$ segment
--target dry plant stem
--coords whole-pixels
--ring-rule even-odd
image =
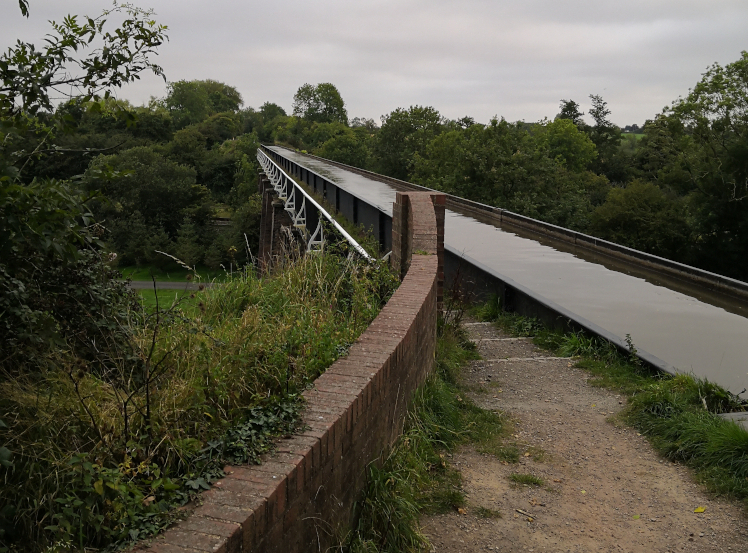
[[[70,379],[73,384],[76,395],[81,405],[87,414],[91,422],[93,427],[102,443],[105,443],[103,437],[103,436],[94,416],[91,411],[86,402],[86,399],[82,397],[79,386],[79,381],[75,379],[73,375],[72,370],[67,373]]]
[[[51,134],[53,129],[51,127],[46,135],[40,142],[35,149],[35,150],[26,156],[26,159],[16,175],[15,182],[19,182],[23,171],[28,163],[35,154],[39,153],[41,147],[47,140]]]

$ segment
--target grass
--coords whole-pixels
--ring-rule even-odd
[[[513,482],[517,484],[522,485],[540,487],[544,486],[545,482],[539,477],[530,474],[512,473],[508,478]]]
[[[153,276],[157,281],[164,282],[184,282],[195,279],[204,282],[210,282],[216,280],[220,282],[226,279],[227,275],[227,271],[231,272],[229,268],[223,269],[211,269],[207,267],[201,266],[196,267],[194,272],[176,264],[163,268],[147,266],[141,267],[131,266],[118,268],[124,278],[128,278],[134,281],[151,281]]]
[[[302,390],[340,356],[375,317],[398,283],[386,265],[375,265],[332,254],[308,256],[278,268],[272,276],[243,272],[219,286],[194,293],[196,297],[172,304],[177,291],[158,290],[160,310],[156,311],[147,292],[143,296],[144,309],[133,311],[125,322],[131,340],[108,359],[77,359],[60,352],[38,371],[0,380],[0,417],[8,427],[0,427],[1,445],[12,453],[12,471],[5,462],[0,467],[4,479],[0,520],[0,552],[4,546],[31,551],[117,548],[167,526],[179,512],[175,510],[222,475],[222,467],[229,463],[255,463],[272,445],[274,437],[294,430]]]
[[[499,327],[517,336],[532,336],[537,345],[554,351],[557,355],[575,357],[577,367],[587,370],[591,375],[590,384],[607,388],[628,396],[628,404],[621,417],[622,421],[638,430],[667,459],[682,463],[694,469],[697,477],[711,492],[741,500],[748,508],[748,432],[737,424],[717,416],[721,413],[745,410],[745,405],[738,398],[714,383],[683,374],[672,377],[644,366],[633,354],[623,353],[603,339],[581,333],[560,333],[547,330],[535,320],[501,311],[495,299],[475,309],[475,314],[484,320],[495,321]]]
[[[150,289],[136,290],[141,299],[144,309],[148,312],[153,312],[157,306],[161,309],[169,309],[173,306],[177,305],[187,314],[194,315],[199,301],[196,298],[198,293],[189,291],[161,289],[156,290]],[[158,296],[158,304],[155,300]]]
[[[502,514],[498,511],[480,506],[476,510],[476,514],[480,517],[486,519],[492,519],[503,518]]]
[[[371,464],[365,498],[357,504],[357,526],[347,537],[345,549],[350,552],[421,552],[427,545],[427,539],[419,532],[418,519],[422,513],[443,513],[462,508],[466,503],[459,472],[449,465],[449,455],[461,445],[469,442],[481,446],[498,443],[505,430],[504,418],[500,414],[479,408],[467,397],[458,377],[459,366],[478,357],[474,345],[467,340],[458,326],[442,324],[437,344],[436,369],[427,382],[414,394],[406,420],[403,434],[380,465]]]

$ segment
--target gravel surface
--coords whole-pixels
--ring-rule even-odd
[[[156,281],[156,289],[167,289],[191,291],[198,290],[199,285],[191,282],[178,282]],[[130,281],[129,284],[131,288],[139,290],[146,289],[153,289],[154,285],[153,281]],[[210,283],[209,283],[204,286],[210,286]]]
[[[615,416],[624,408],[626,397],[587,384],[588,373],[574,367],[573,361],[554,357],[525,339],[512,339],[492,325],[468,321],[467,330],[477,344],[483,360],[472,362],[463,374],[466,383],[473,389],[472,398],[484,408],[504,411],[514,421],[507,443],[515,443],[520,453],[520,463],[506,463],[468,448],[452,455],[451,464],[461,472],[468,503],[465,513],[453,513],[422,518],[423,529],[435,552],[511,551],[556,552],[748,552],[748,526],[740,503],[713,498],[693,481],[691,471],[661,458],[637,432],[618,423]],[[534,475],[543,479],[543,486],[516,485],[509,477],[512,473]],[[480,507],[500,512],[500,518],[484,517]],[[701,514],[693,512],[698,507],[706,508]]]

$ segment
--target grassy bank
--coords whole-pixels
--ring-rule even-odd
[[[346,538],[346,550],[352,553],[416,552],[424,550],[428,542],[419,530],[418,518],[423,513],[438,513],[462,508],[466,504],[462,489],[460,473],[448,465],[449,453],[462,444],[471,443],[492,451],[501,448],[504,425],[500,414],[477,407],[467,396],[459,380],[459,368],[469,360],[478,358],[474,345],[468,341],[458,325],[441,326],[437,346],[436,369],[427,382],[415,393],[405,422],[404,431],[385,459],[370,465],[368,485],[364,497],[357,505],[357,525]]]
[[[348,259],[345,255],[312,255],[276,270],[273,276],[258,276],[250,271],[238,274],[221,285],[194,293],[195,297],[173,303],[174,291],[166,291],[160,310],[134,309],[124,321],[129,341],[114,348],[106,358],[80,359],[60,348],[48,363],[25,373],[5,375],[0,385],[0,439],[11,456],[0,468],[3,478],[0,512],[0,547],[26,551],[112,549],[152,533],[170,523],[177,508],[222,475],[222,464],[254,462],[272,445],[274,437],[294,430],[302,390],[349,347],[376,315],[397,285],[388,268]]]
[[[536,321],[500,310],[497,302],[493,301],[477,309],[476,314],[484,320],[495,321],[502,329],[517,336],[533,337],[536,344],[563,356],[576,357],[578,366],[592,374],[591,385],[604,387],[628,395],[628,404],[621,419],[647,437],[655,449],[668,459],[682,463],[694,469],[698,480],[714,493],[738,499],[748,505],[748,432],[734,423],[717,416],[721,413],[745,410],[744,404],[734,396],[716,384],[687,375],[671,377],[642,365],[634,355],[623,353],[602,339],[580,333],[561,333],[548,331]]]

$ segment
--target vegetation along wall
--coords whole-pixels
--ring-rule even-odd
[[[202,504],[189,517],[157,538],[148,550],[154,553],[201,551],[233,553],[242,551],[263,552],[293,552],[324,551],[352,521],[355,502],[365,485],[367,464],[378,459],[399,434],[409,398],[433,368],[436,342],[437,302],[440,290],[440,260],[443,256],[443,237],[444,195],[420,192],[398,193],[396,206],[393,264],[405,271],[401,285],[368,329],[350,349],[348,356],[340,359],[315,381],[313,388],[304,393],[307,403],[303,418],[306,431],[278,442],[276,451],[266,457],[261,465],[226,467],[227,476],[202,495]]]

